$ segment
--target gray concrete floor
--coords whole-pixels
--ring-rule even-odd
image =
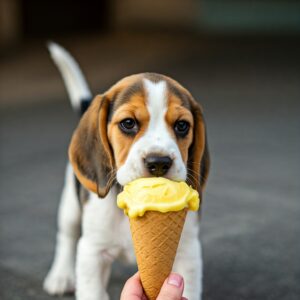
[[[68,39],[64,41],[83,64],[95,92],[103,90],[126,74],[142,71],[155,71],[171,75],[186,86],[202,104],[205,111],[212,162],[212,168],[203,205],[202,230],[204,261],[204,299],[300,300],[300,183],[300,138],[300,68],[299,45],[292,39],[206,39],[195,37],[152,35],[125,36],[120,44],[120,38],[99,37]],[[71,133],[77,121],[70,107],[58,74],[49,60],[41,44],[36,43],[0,62],[1,95],[2,107],[0,114],[1,121],[0,230],[0,299],[53,299],[42,292],[42,281],[51,263],[54,248],[56,224],[56,212],[63,182],[67,148]],[[109,289],[112,299],[118,299],[123,282],[135,269],[115,264]],[[133,40],[138,47],[132,47]]]

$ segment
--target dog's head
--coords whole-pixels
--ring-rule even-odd
[[[121,80],[102,95],[96,96],[91,105],[82,118],[73,136],[69,149],[69,157],[78,179],[85,188],[96,193],[102,198],[106,195],[115,179],[121,186],[135,179],[143,177],[161,176],[177,181],[186,181],[201,194],[207,178],[209,167],[209,158],[205,126],[201,108],[188,91],[171,78],[161,75],[150,73],[144,73],[127,77]]]

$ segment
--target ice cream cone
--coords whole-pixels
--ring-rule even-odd
[[[156,177],[150,178],[140,178],[133,181],[124,186],[124,190],[118,195],[117,204],[129,217],[132,237],[136,255],[138,267],[143,287],[149,300],[156,300],[162,285],[172,270],[173,265],[176,253],[188,209],[189,210],[198,211],[200,201],[198,192],[184,182],[178,182],[172,181],[166,178]]]
[[[143,287],[146,294],[149,300],[154,300],[156,299],[165,280],[171,272],[180,238],[187,212],[187,208],[177,211],[172,211],[164,213],[156,211],[147,211],[142,217],[130,218],[130,225],[138,266]]]

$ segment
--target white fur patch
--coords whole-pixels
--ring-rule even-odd
[[[153,153],[163,156],[169,156],[174,162],[165,177],[174,180],[181,181],[185,181],[187,172],[175,139],[171,136],[166,123],[165,116],[168,108],[167,103],[167,86],[165,81],[154,83],[147,79],[144,79],[144,86],[146,93],[146,104],[150,117],[150,121],[147,129],[145,133],[132,147],[124,164],[117,172],[117,180],[121,185],[125,185],[131,181],[141,177],[147,177],[149,175],[144,165],[144,160],[146,156]]]
[[[150,120],[149,129],[151,132],[151,128],[157,123],[165,123],[164,121],[164,117],[167,110],[167,88],[166,83],[165,81],[161,81],[157,83],[154,83],[147,79],[144,79],[144,85],[147,95],[147,97],[146,102],[148,111],[150,115]]]
[[[92,98],[92,94],[84,76],[78,64],[70,54],[62,47],[55,43],[51,42],[48,44],[48,48],[51,54],[53,60],[57,66],[62,76],[72,104],[73,108],[76,110],[79,110],[82,99],[88,99]]]

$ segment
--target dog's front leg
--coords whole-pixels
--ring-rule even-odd
[[[84,204],[82,221],[82,236],[78,242],[76,269],[76,298],[79,300],[108,300],[109,298],[106,289],[110,274],[112,261],[118,256],[121,248],[118,243],[119,227],[119,217],[122,214],[115,204],[116,194],[114,186],[104,199],[99,199],[96,194],[91,194],[90,199]]]
[[[75,260],[77,243],[80,233],[81,212],[76,192],[75,177],[71,165],[68,163],[66,170],[65,185],[62,193],[58,216],[58,224],[57,241],[54,259],[51,268],[44,281],[44,288],[50,295],[61,295],[65,293],[69,293],[75,291]]]
[[[202,293],[202,257],[201,244],[198,236],[199,232],[198,216],[192,212],[188,212],[185,225],[183,231],[177,252],[173,268],[173,272],[177,272],[183,276],[185,284],[184,295],[187,299],[192,300],[200,300]]]
[[[76,268],[77,282],[76,299],[81,300],[108,300],[109,298],[106,290],[108,281],[110,276],[111,264],[113,260],[106,252],[106,250],[101,250],[101,247],[83,236],[80,240],[78,245],[77,264]]]

